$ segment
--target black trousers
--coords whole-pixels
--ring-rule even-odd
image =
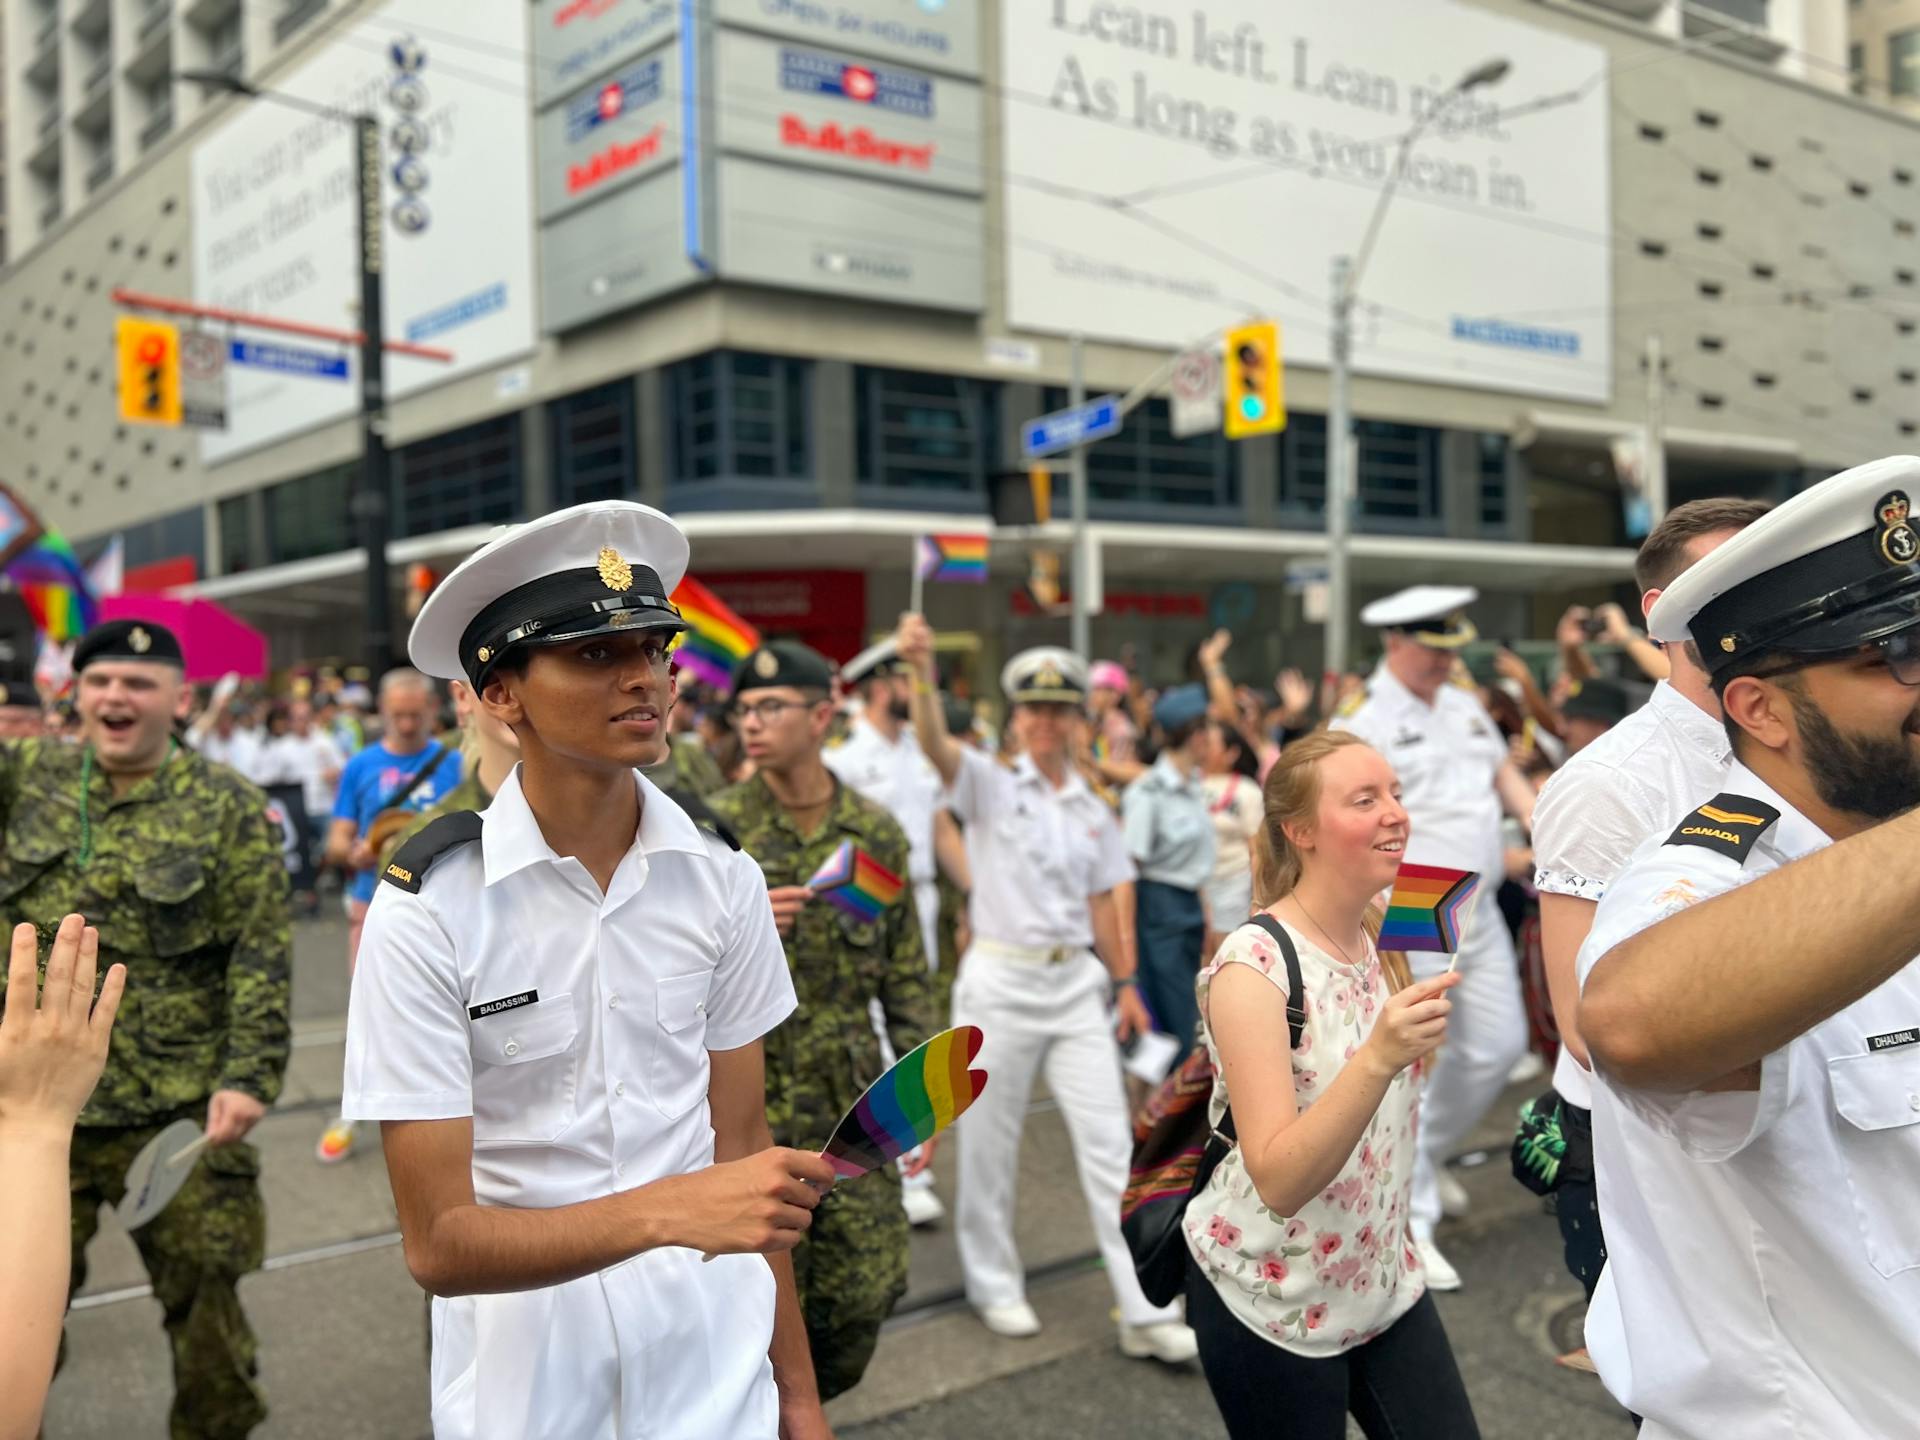
[[[1561,1101],[1561,1128],[1567,1146],[1561,1169],[1561,1180],[1554,1194],[1566,1268],[1581,1285],[1590,1302],[1607,1257],[1598,1203],[1593,1163],[1591,1112]]]
[[[1370,1440],[1478,1440],[1479,1431],[1437,1310],[1429,1293],[1382,1335],[1339,1356],[1315,1359],[1298,1356],[1263,1338],[1234,1316],[1196,1265],[1188,1268],[1186,1319],[1196,1335],[1203,1369],[1231,1440],[1345,1440],[1349,1412]]]

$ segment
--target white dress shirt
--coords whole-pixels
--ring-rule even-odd
[[[959,746],[962,763],[947,797],[953,810],[964,823],[973,885],[969,920],[975,935],[990,942],[1032,948],[1062,946],[1090,950],[1093,939],[1089,899],[1133,878],[1135,872],[1113,812],[1070,766],[1065,784],[1057,790],[1026,755],[1007,766],[970,747]]]
[[[1597,903],[1634,854],[1650,838],[1667,836],[1687,813],[1720,791],[1733,755],[1722,723],[1662,680],[1646,704],[1600,736],[1552,776],[1538,797],[1532,823],[1537,890]],[[1554,1086],[1564,1101],[1591,1110],[1591,1074],[1563,1046],[1554,1070]]]
[[[941,806],[942,787],[937,771],[925,756],[910,728],[903,727],[897,739],[890,742],[863,714],[852,719],[846,741],[823,751],[822,760],[840,780],[890,813],[898,821],[908,838],[910,879],[920,883],[937,879],[934,843],[934,816]]]
[[[1505,869],[1501,801],[1495,787],[1495,776],[1507,758],[1507,746],[1476,694],[1453,684],[1444,684],[1430,705],[1398,680],[1383,662],[1369,679],[1365,698],[1350,714],[1335,716],[1329,728],[1354,732],[1388,759],[1402,784],[1402,802],[1412,819],[1405,861],[1472,870],[1484,876],[1488,893],[1496,889]]]
[[[350,1005],[342,1112],[351,1120],[473,1119],[473,1190],[480,1204],[542,1210],[605,1196],[712,1164],[715,1144],[708,1111],[709,1055],[756,1041],[792,1012],[796,998],[757,864],[702,830],[645,776],[634,776],[643,809],[637,836],[603,894],[580,860],[554,854],[526,802],[516,767],[484,814],[481,841],[444,854],[413,893],[382,882],[369,909]],[[723,1256],[705,1265],[695,1252],[666,1247],[556,1287],[434,1300],[433,1417],[437,1440],[628,1440],[686,1440],[775,1435],[778,1408],[767,1353],[775,1312],[773,1275],[762,1256]]]
[[[1595,1077],[1593,1125],[1600,1205],[1610,1254],[1585,1324],[1589,1350],[1614,1398],[1646,1418],[1641,1440],[1905,1440],[1914,1435],[1920,1334],[1920,978],[1919,961],[1764,1059],[1757,1091],[1656,1093]],[[1780,811],[1742,861],[1697,844],[1650,842],[1608,889],[1578,961],[1583,986],[1611,949],[1649,925],[1826,846],[1828,837],[1744,766],[1734,763],[1720,789]]]

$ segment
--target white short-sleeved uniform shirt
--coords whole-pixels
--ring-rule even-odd
[[[900,823],[909,843],[909,876],[915,882],[935,880],[934,818],[942,803],[942,786],[937,771],[924,754],[910,728],[903,727],[897,740],[890,741],[863,715],[852,720],[846,740],[823,751],[822,760],[841,781],[888,812]]]
[[[1586,1321],[1588,1347],[1612,1395],[1646,1419],[1641,1440],[1905,1440],[1916,1433],[1920,1379],[1920,966],[1919,961],[1763,1060],[1757,1091],[1674,1094],[1631,1089],[1598,1074],[1594,1083],[1593,1126],[1600,1209],[1606,1221],[1609,1257]],[[1611,949],[1649,925],[1803,857],[1828,844],[1828,837],[1743,765],[1733,764],[1721,789],[1780,812],[1742,860],[1702,845],[1655,839],[1607,890],[1578,963],[1583,987]]]
[[[962,763],[948,794],[948,803],[964,824],[973,885],[969,921],[977,937],[1019,947],[1091,947],[1093,936],[1088,898],[1134,878],[1134,868],[1113,812],[1072,769],[1058,790],[1024,754],[1007,766],[981,752],[961,746]]]
[[[1412,820],[1406,855],[1407,862],[1463,868],[1496,878],[1505,872],[1501,801],[1495,788],[1495,776],[1507,757],[1507,745],[1475,693],[1451,684],[1443,685],[1431,705],[1418,697],[1397,679],[1383,662],[1370,677],[1364,699],[1347,713],[1335,716],[1329,728],[1354,732],[1389,760],[1402,784],[1402,801]]]
[[[1670,833],[1687,813],[1719,792],[1732,757],[1723,723],[1662,681],[1646,704],[1600,736],[1553,774],[1539,795],[1532,819],[1537,890],[1597,903],[1642,844]],[[1554,1071],[1554,1086],[1564,1100],[1583,1109],[1591,1109],[1591,1074],[1563,1047]]]
[[[636,772],[643,818],[604,896],[581,862],[552,852],[528,806],[516,768],[484,814],[481,840],[444,854],[413,893],[382,882],[370,907],[351,994],[343,1102],[346,1117],[365,1121],[473,1118],[473,1183],[479,1204],[534,1209],[588,1201],[712,1164],[708,1052],[735,1049],[766,1035],[797,1003],[758,865],[697,826],[668,796]],[[767,1356],[775,1309],[772,1274],[762,1256],[723,1256],[706,1265],[691,1250],[654,1249],[594,1275],[535,1291],[435,1300],[432,1388],[436,1440],[627,1440],[774,1436],[778,1407]]]

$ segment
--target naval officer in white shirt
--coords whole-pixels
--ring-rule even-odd
[[[564,510],[507,532],[461,565],[429,597],[409,640],[413,662],[429,675],[467,680],[487,712],[515,731],[522,757],[485,813],[446,816],[404,845],[385,869],[369,912],[350,1004],[343,1109],[349,1119],[379,1121],[408,1264],[433,1301],[432,1411],[435,1440],[756,1440],[826,1434],[787,1258],[834,1173],[820,1157],[769,1147],[760,1041],[796,1003],[759,867],[637,772],[664,757],[674,687],[667,644],[684,626],[667,599],[687,566],[688,542],[666,515],[627,501]]]
[[[1595,1064],[1593,1145],[1610,1255],[1586,1322],[1589,1349],[1610,1392],[1645,1419],[1642,1440],[1905,1440],[1916,1433],[1920,1339],[1920,917],[1913,861],[1920,825],[1920,545],[1909,516],[1920,487],[1920,458],[1898,457],[1855,468],[1806,490],[1704,557],[1671,584],[1649,615],[1654,640],[1695,642],[1727,720],[1735,757],[1720,789],[1640,853],[1605,893],[1580,956],[1579,1026]]]

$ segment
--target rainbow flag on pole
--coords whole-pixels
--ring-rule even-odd
[[[889,906],[896,902],[905,886],[903,880],[849,840],[843,842],[807,882],[807,886],[858,923],[871,923]]]
[[[919,579],[942,582],[983,583],[987,580],[988,537],[980,534],[922,536],[916,541],[916,574]]]
[[[64,644],[76,639],[97,622],[98,604],[83,569],[68,542],[57,531],[43,530],[36,540],[7,564],[4,574],[24,599],[40,632],[51,643]]]
[[[706,684],[725,690],[730,684],[734,667],[761,644],[759,632],[736,614],[700,582],[687,575],[676,588],[671,599],[691,629],[683,634],[672,655],[676,666]]]
[[[1441,867],[1403,863],[1399,870],[1377,943],[1379,950],[1457,952],[1465,920],[1481,878],[1477,873]]]

